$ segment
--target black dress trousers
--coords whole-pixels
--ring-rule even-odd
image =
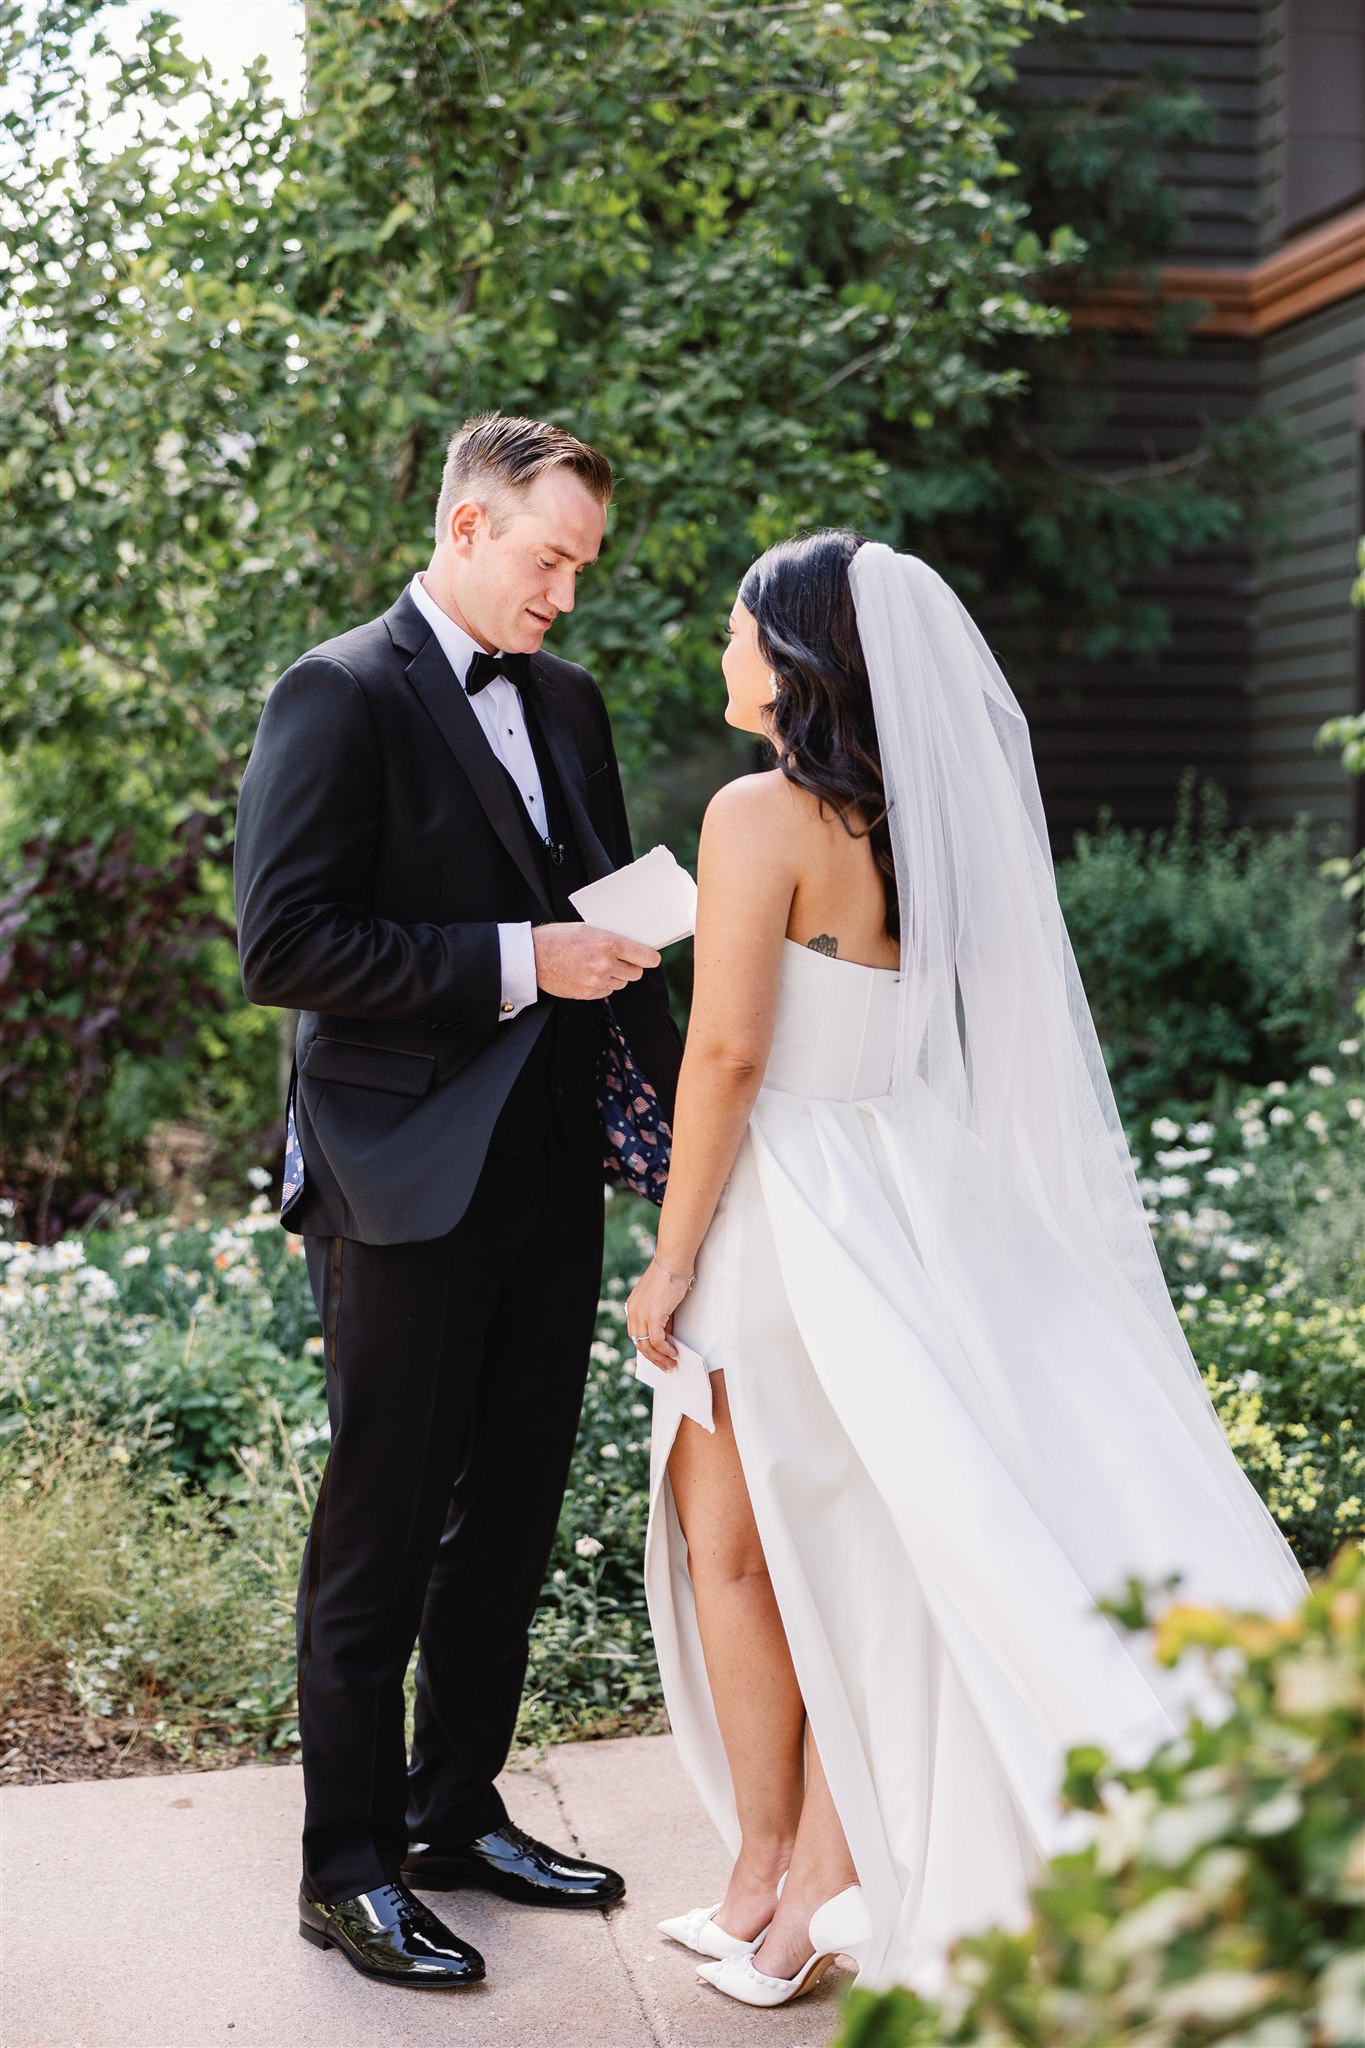
[[[423,1659],[412,1799],[422,1838],[458,1845],[507,1818],[492,1781],[505,1760],[515,1724],[527,1655],[527,1636],[548,1561],[577,1430],[600,1283],[603,1205],[600,1131],[552,1115],[532,1140],[514,1088],[466,1214],[445,1237],[378,1248],[344,1238],[308,1238],[306,1257],[324,1333],[332,1441],[304,1561],[299,1600],[299,1698],[305,1793],[304,1888],[327,1903],[397,1880],[409,1837],[403,1679],[421,1626]],[[526,1074],[526,1093],[544,1101],[545,1075]]]

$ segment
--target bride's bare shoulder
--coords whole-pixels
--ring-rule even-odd
[[[810,798],[777,769],[747,773],[716,790],[706,809],[704,827],[726,833],[754,831],[788,833],[799,829],[806,820]]]

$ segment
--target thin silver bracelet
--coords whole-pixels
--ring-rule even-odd
[[[688,1275],[674,1272],[666,1266],[654,1254],[653,1262],[668,1279],[676,1284],[685,1282],[689,1288],[694,1284],[697,1277],[695,1273]]]

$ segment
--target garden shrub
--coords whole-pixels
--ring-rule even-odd
[[[907,1991],[850,1993],[839,2048],[1119,2048],[1213,2048],[1361,2048],[1365,2021],[1365,1551],[1349,1545],[1295,1613],[1273,1621],[1175,1605],[1155,1627],[1156,1649],[1166,1663],[1188,1650],[1207,1657],[1232,1706],[1217,1727],[1197,1721],[1138,1768],[1120,1770],[1098,1750],[1072,1750],[1065,1789],[1068,1804],[1094,1816],[1092,1841],[1082,1851],[1055,1859],[1035,1893],[1033,1922],[1024,1933],[991,1932],[957,1944],[943,1997],[929,2002]],[[1124,1616],[1132,1625],[1146,1618],[1137,1600]]]
[[[128,1718],[167,1749],[208,1762],[223,1747],[266,1753],[295,1740],[294,1594],[309,1509],[310,1486],[292,1459],[267,1445],[246,1456],[250,1481],[235,1500],[223,1502],[197,1492],[174,1474],[140,1466],[117,1439],[98,1442],[78,1434],[33,1456],[31,1446],[12,1441],[0,1457],[0,1708],[16,1701],[37,1671],[56,1669],[89,1719]]]
[[[0,1705],[38,1668],[56,1669],[89,1715],[135,1716],[167,1747],[198,1756],[225,1742],[265,1751],[294,1741],[293,1598],[303,1539],[328,1439],[321,1348],[299,1239],[283,1233],[259,1193],[247,1215],[231,1223],[131,1225],[45,1247],[0,1241],[0,1507],[5,1523],[5,1559],[0,1571]],[[619,1194],[608,1203],[604,1286],[577,1447],[536,1626],[519,1735],[527,1741],[655,1724],[660,1691],[643,1590],[649,1402],[628,1368],[623,1301],[653,1246],[644,1229],[658,1211]]]
[[[1335,1038],[1350,955],[1349,923],[1337,889],[1321,875],[1306,820],[1272,836],[1228,829],[1226,799],[1210,784],[1196,797],[1193,778],[1185,777],[1173,829],[1149,833],[1120,826],[1105,815],[1095,833],[1077,833],[1073,853],[1057,870],[1059,894],[1119,1104],[1127,1115],[1168,1102],[1207,1103],[1221,1083],[1242,1084],[1295,1075],[1326,1052]]]
[[[280,1231],[263,1190],[235,1221],[137,1222],[41,1248],[0,1242],[0,1496],[18,1489],[77,1505],[74,1489],[52,1489],[73,1440],[111,1457],[126,1480],[106,1496],[129,1547],[157,1546],[166,1514],[210,1571],[214,1545],[252,1544],[255,1518],[280,1550],[279,1586],[290,1589],[327,1434],[320,1341],[299,1240]],[[1274,1082],[1219,1115],[1185,1122],[1167,1113],[1134,1124],[1132,1136],[1154,1238],[1206,1383],[1238,1455],[1307,1567],[1321,1564],[1361,1520],[1365,1478],[1365,1276],[1359,1221],[1365,1085],[1358,1040],[1345,1039],[1300,1082]],[[604,1277],[579,1437],[533,1637],[521,1735],[534,1740],[658,1725],[659,1683],[642,1584],[650,1433],[649,1397],[630,1372],[624,1301],[652,1246],[653,1208],[617,1193],[607,1204]],[[128,1610],[132,1647],[122,1662],[125,1704],[151,1680],[139,1643],[154,1647],[147,1596],[128,1591],[124,1608],[50,1630],[49,1654],[86,1698],[109,1647],[104,1625]],[[251,1617],[206,1601],[203,1627],[214,1639],[240,1625],[242,1669],[258,1667]],[[267,1704],[244,1714],[235,1740],[287,1741],[293,1716]],[[192,1727],[195,1708],[171,1704],[168,1725]],[[275,1698],[260,1677],[242,1695]],[[218,1669],[207,1643],[203,1668]]]

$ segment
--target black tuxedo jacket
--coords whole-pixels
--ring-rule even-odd
[[[557,1000],[544,994],[510,1021],[500,1023],[501,971],[498,922],[554,920],[516,795],[437,639],[406,591],[384,616],[326,642],[296,661],[270,692],[241,788],[234,864],[242,982],[251,1001],[300,1010],[292,1088],[307,1182],[288,1219],[291,1229],[382,1244],[436,1238],[460,1221],[481,1171],[493,1126]],[[595,684],[583,668],[542,652],[531,661],[534,705],[589,880],[633,858],[607,713]],[[618,993],[612,1004],[635,1057],[671,1117],[681,1047],[658,969]]]

